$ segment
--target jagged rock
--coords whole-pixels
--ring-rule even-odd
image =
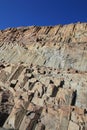
[[[17,80],[12,80],[10,86],[10,87],[14,88],[17,82]]]
[[[84,71],[84,73],[80,72],[67,71],[60,70],[60,72],[55,71],[55,74],[49,74],[50,69],[52,73],[53,73],[54,69],[38,66],[38,67],[33,66],[29,68],[30,70],[29,76],[26,80],[26,71],[27,65],[22,65],[24,69],[20,74],[17,79],[18,80],[14,80],[14,74],[17,75],[21,65],[20,64],[18,68],[15,64],[14,66],[16,66],[13,72],[13,73],[8,73],[10,74],[7,79],[8,80],[4,83],[2,80],[3,87],[2,85],[0,92],[1,98],[1,102],[5,100],[7,105],[9,94],[5,93],[6,88],[11,94],[13,101],[9,100],[11,104],[15,104],[13,108],[8,107],[9,113],[6,111],[5,116],[7,113],[7,117],[3,119],[3,125],[6,129],[10,128],[19,129],[27,129],[25,128],[33,129],[33,123],[31,118],[35,118],[35,129],[43,129],[48,130],[48,129],[52,130],[61,129],[59,130],[66,129],[66,130],[71,129],[72,124],[68,122],[74,122],[75,125],[78,124],[79,128],[86,128],[86,107],[84,107],[86,104],[86,100],[84,95],[84,105],[82,103],[82,109],[77,102],[79,97],[79,102],[81,105],[83,98],[82,96],[81,98],[78,94],[82,89],[84,82],[84,86],[86,89],[87,84],[86,79],[87,75]],[[35,107],[38,106],[42,108],[43,109],[38,118],[36,118]],[[38,74],[33,74],[33,78],[32,75],[32,68],[34,73],[34,68],[36,71],[36,67],[37,69]],[[43,73],[39,73],[38,70],[42,70],[42,69],[46,71],[46,75]],[[12,81],[15,81],[15,85],[13,89],[10,84],[14,82]],[[5,75],[6,71],[7,72],[5,68],[0,69],[3,70]],[[53,123],[51,127],[50,122],[54,122]],[[3,91],[4,95],[8,95],[5,97],[6,96],[3,97]],[[42,124],[43,125],[39,126],[39,121],[41,125]],[[12,65],[8,66],[12,68]],[[30,105],[30,101],[32,104],[34,105]],[[4,118],[4,113],[2,115]],[[5,86],[5,90],[4,89],[4,84]],[[29,105],[29,109],[27,108]],[[30,117],[26,115],[30,115]],[[84,93],[84,91],[81,92]],[[21,121],[20,122],[20,123],[17,122]],[[5,108],[3,109],[6,110]],[[26,111],[28,110],[29,112]],[[31,114],[28,113],[33,113]],[[53,117],[54,114],[54,119]]]
[[[87,23],[76,23],[76,24],[52,26],[46,27],[40,27],[36,26],[15,28],[9,28],[5,30],[0,31],[0,124],[1,130],[12,130],[10,129],[17,130],[86,130],[87,128],[87,68]]]
[[[26,29],[22,27],[23,28],[14,29],[16,28],[4,30],[3,31],[0,36],[0,60],[4,59],[4,61],[13,63],[24,62],[29,64],[30,63],[36,64],[39,65],[44,65],[50,67],[67,69],[69,68],[73,68],[77,70],[86,71],[87,67],[86,57],[87,57],[86,51],[87,49],[86,45],[87,37],[87,24],[85,23],[76,23],[78,24],[73,24],[61,26],[47,27],[40,27],[38,31],[38,27],[34,26],[35,27],[29,27],[24,31],[22,31]],[[44,73],[45,71],[41,72]],[[47,30],[47,34],[46,32]],[[10,54],[9,52],[10,50]]]

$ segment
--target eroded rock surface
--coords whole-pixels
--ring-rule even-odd
[[[66,25],[62,26],[60,25],[52,27],[38,27],[34,26],[30,27],[12,28],[0,31],[0,126],[0,130],[87,130],[87,23],[79,23],[75,24]]]
[[[86,71],[87,69],[87,58],[86,60],[87,54],[87,24],[85,23],[78,23],[76,24],[65,25],[63,26],[61,25],[49,27],[39,27],[35,26],[27,27],[15,28],[11,28],[4,30],[0,31],[0,59],[1,61],[5,61],[8,63],[17,63],[21,62],[28,63],[32,63],[38,65],[44,65],[48,67],[52,67],[61,69],[66,69],[73,68],[77,70]]]
[[[17,65],[13,64],[9,64],[9,66],[6,66],[0,70],[2,75],[0,79],[1,79],[0,90],[0,114],[1,118],[0,119],[0,123],[1,127],[3,127],[7,129],[22,130],[28,130],[26,129],[33,130],[70,130],[74,128],[74,129],[78,130],[83,129],[87,130],[87,102],[86,98],[87,92],[86,88],[87,86],[87,73],[85,72],[78,72],[78,73],[73,70],[69,70],[65,71],[49,67],[21,64]],[[7,77],[5,81],[4,78],[3,72],[5,74],[7,73]],[[10,70],[8,72],[5,70]]]

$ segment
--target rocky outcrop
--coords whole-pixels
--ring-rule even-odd
[[[87,68],[87,23],[76,23],[78,24],[73,24],[61,26],[61,25],[56,26],[52,27],[38,27],[34,26],[30,27],[12,28],[0,31],[0,126],[0,130],[86,130],[87,128]]]
[[[52,67],[62,69],[68,69],[73,68],[80,71],[86,71],[87,69],[87,58],[86,60],[87,54],[87,24],[85,23],[76,23],[78,24],[63,25],[65,26],[60,25],[56,26],[44,27],[30,26],[32,27],[11,28],[5,30],[1,30],[0,33],[0,59],[1,61],[5,61],[8,63],[19,63],[17,62],[32,63],[38,65],[43,65],[48,67]]]
[[[70,130],[74,129],[78,130],[82,129],[86,130],[87,128],[87,103],[86,99],[87,91],[87,73],[85,72],[79,72],[72,70],[67,70],[67,71],[56,69],[49,67],[21,64],[18,65],[14,64],[10,64],[8,65],[2,65],[6,67],[5,68],[1,68],[0,73],[1,71],[0,84],[0,110],[0,126],[7,129],[22,130],[28,130],[26,129],[33,130]],[[7,78],[4,79],[5,74]]]

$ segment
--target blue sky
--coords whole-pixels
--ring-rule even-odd
[[[87,0],[0,0],[0,29],[4,29],[10,27],[24,26],[37,25],[51,25],[64,24],[75,23],[79,21],[82,22],[87,22]]]

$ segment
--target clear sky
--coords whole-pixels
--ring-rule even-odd
[[[10,27],[24,26],[37,25],[53,25],[62,24],[75,23],[80,21],[81,22],[87,22],[87,0],[0,0],[0,29],[2,29]]]

